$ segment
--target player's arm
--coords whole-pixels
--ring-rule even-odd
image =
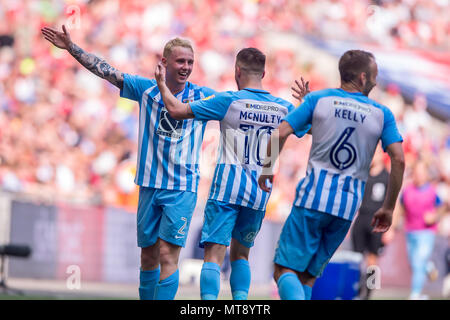
[[[287,121],[283,121],[279,126],[273,133],[268,143],[267,148],[265,160],[263,166],[263,170],[261,175],[258,180],[258,183],[261,189],[267,192],[270,192],[271,187],[266,185],[267,179],[272,185],[274,176],[273,172],[273,168],[278,157],[282,150],[287,139],[294,131],[292,127]]]
[[[399,198],[393,212],[393,217],[391,229],[394,231],[400,229],[404,219],[405,214],[405,210],[403,204],[402,200],[401,202],[401,197],[399,197]]]
[[[88,53],[71,41],[70,35],[64,24],[62,27],[63,33],[48,27],[44,27],[41,31],[45,39],[47,40],[57,47],[68,51],[80,64],[96,75],[108,81],[120,89],[123,89],[124,74],[111,66],[104,60],[91,53]]]
[[[185,119],[194,118],[194,115],[188,103],[183,103],[176,98],[171,92],[166,84],[165,73],[165,68],[160,61],[156,67],[155,74],[155,78],[157,82],[159,90],[165,106],[169,113],[171,117],[177,120],[181,120]]]
[[[397,231],[400,230],[404,220],[404,208],[402,202],[399,197],[395,206],[393,213],[392,223],[390,228],[389,229],[389,230],[382,234],[382,242],[386,245],[392,242],[394,238]]]
[[[300,138],[304,136],[311,129],[312,116],[314,108],[314,102],[309,94],[305,99],[301,106],[300,106],[288,113],[279,126],[271,136],[267,148],[266,156],[262,173],[258,181],[258,183],[262,190],[269,192],[271,188],[265,184],[267,180],[271,183],[273,182],[273,174],[272,170],[279,155],[289,135],[293,133]]]
[[[302,76],[300,80],[301,81],[295,80],[295,85],[291,87],[292,92],[293,90],[292,96],[299,101],[300,105],[302,103],[305,96],[310,93],[309,85],[309,81],[305,81]],[[306,133],[311,135],[311,129]]]
[[[385,198],[382,206],[375,214],[372,221],[373,232],[386,232],[390,227],[392,223],[394,209],[402,185],[405,166],[404,154],[401,142],[396,142],[389,145],[386,149],[391,161],[391,169]]]

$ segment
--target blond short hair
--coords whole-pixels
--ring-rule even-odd
[[[174,47],[182,47],[190,49],[193,53],[194,51],[190,41],[186,39],[182,39],[177,37],[178,38],[175,38],[166,43],[166,44],[163,51],[163,57],[167,58],[168,57],[169,57],[172,52]]]

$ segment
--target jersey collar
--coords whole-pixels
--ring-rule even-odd
[[[154,101],[158,102],[161,98],[160,92],[157,85],[156,86],[152,88],[148,94]],[[184,88],[180,91],[173,95],[178,98],[181,94],[182,95],[184,99],[184,97],[189,90],[191,86],[191,83],[187,81]]]
[[[341,88],[338,88],[338,90],[341,90],[339,91],[344,92],[348,94],[360,96],[366,96],[361,92],[350,92],[345,90]]]
[[[269,94],[269,92],[265,90],[259,89],[247,88],[242,89],[248,91],[253,92],[267,94]]]
[[[183,90],[180,91],[175,94],[173,95],[177,97],[181,94],[186,92],[186,90],[189,90],[190,85],[189,81],[186,81],[185,86],[183,89]]]

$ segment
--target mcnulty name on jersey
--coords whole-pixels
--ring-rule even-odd
[[[280,124],[282,117],[278,115],[261,113],[244,111],[240,111],[240,115],[239,118],[240,120],[244,119],[245,120],[263,123],[274,124]]]

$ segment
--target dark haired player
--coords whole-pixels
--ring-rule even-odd
[[[265,55],[256,48],[244,48],[237,54],[235,66],[235,78],[239,91],[232,91],[217,93],[212,97],[186,104],[175,99],[166,86],[164,79],[164,69],[159,65],[155,75],[164,103],[172,116],[177,119],[220,120],[221,138],[217,163],[208,200],[205,209],[205,214],[200,245],[205,247],[204,263],[202,268],[200,282],[201,297],[204,301],[217,299],[220,289],[220,267],[223,262],[227,247],[230,246],[231,275],[230,282],[233,299],[238,300],[247,299],[251,275],[248,259],[249,252],[260,229],[265,213],[266,205],[270,194],[258,187],[258,176],[262,170],[267,142],[282,120],[295,107],[289,102],[273,96],[262,88],[262,80],[265,74]],[[306,83],[302,88],[303,96],[307,89]]]
[[[281,298],[291,300],[310,299],[315,279],[320,276],[332,256],[344,239],[363,198],[371,161],[379,140],[391,159],[392,168],[389,177],[389,183],[382,207],[375,214],[372,222],[373,232],[384,232],[388,230],[392,222],[393,211],[402,183],[404,168],[404,157],[401,143],[402,139],[397,129],[394,117],[389,109],[367,97],[372,88],[376,85],[377,67],[373,54],[360,50],[349,50],[340,58],[339,67],[341,86],[337,89],[326,89],[308,94],[302,104],[287,116],[273,135],[267,148],[268,156],[264,167],[270,168],[275,162],[278,154],[271,154],[271,143],[278,143],[281,150],[289,135],[293,133],[299,137],[303,136],[304,129],[311,126],[312,143],[306,175],[298,184],[294,204],[281,233],[274,259],[274,276]],[[259,178],[259,186],[266,191],[271,191],[266,185],[266,180],[273,181],[273,175],[270,171]]]

